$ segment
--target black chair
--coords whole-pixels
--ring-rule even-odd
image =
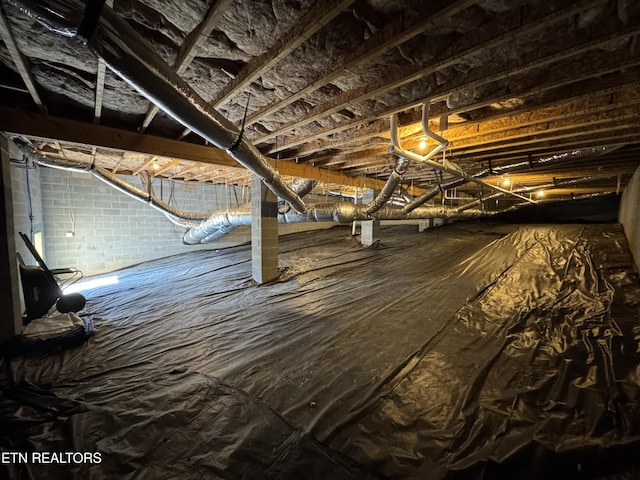
[[[26,266],[19,255],[20,267],[20,274],[25,304],[25,313],[22,320],[25,325],[34,319],[44,317],[54,304],[61,313],[77,312],[83,309],[86,303],[85,297],[78,293],[64,294],[61,287],[56,279],[55,275],[69,274],[77,275],[79,270],[67,268],[50,270],[27,236],[20,231],[19,234],[36,261],[38,265],[34,266]]]

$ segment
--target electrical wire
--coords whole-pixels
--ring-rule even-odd
[[[75,220],[72,207],[71,200],[71,184],[70,186],[71,180],[71,172],[70,172],[67,178],[67,206],[69,214],[71,226],[71,231],[74,236],[75,234]]]
[[[27,192],[28,198],[28,207],[29,229],[29,239],[33,244],[34,238],[34,231],[33,227],[34,223],[33,208],[29,176],[29,169],[25,169],[26,181]]]

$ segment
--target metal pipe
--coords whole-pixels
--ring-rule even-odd
[[[480,178],[490,175],[494,175],[498,176],[525,170],[530,170],[534,168],[541,168],[561,162],[570,161],[599,156],[606,154],[621,148],[621,146],[609,147],[604,146],[584,149],[546,157],[519,162],[507,165],[484,169],[474,174],[473,177]],[[457,179],[447,183],[433,187],[414,199],[404,207],[407,212],[409,212],[433,198],[441,192],[467,183],[467,179]]]
[[[428,114],[430,106],[430,101],[426,101],[422,107],[422,119],[421,123],[423,132],[426,136],[437,141],[439,144],[436,148],[424,156],[423,157],[425,161],[428,160],[443,150],[449,145],[449,141],[440,136],[431,130],[428,125]],[[399,141],[395,143],[399,146]],[[398,138],[396,134],[396,141]]]
[[[290,183],[290,187],[292,191],[293,191],[302,198],[306,195],[311,192],[318,182],[315,180],[306,179],[302,178],[294,178]]]
[[[397,156],[396,163],[392,172],[380,193],[377,196],[367,207],[366,212],[370,214],[374,213],[387,203],[401,182],[403,177],[410,165],[410,160],[402,156]],[[423,132],[427,137],[436,140],[439,145],[422,157],[425,161],[431,158],[443,150],[448,146],[449,141],[431,131],[428,125],[428,115],[430,102],[424,102],[422,109],[422,128]],[[390,133],[391,139],[391,143],[390,152],[393,153],[394,146],[399,145],[397,128],[392,128]],[[392,123],[397,121],[392,117]]]
[[[466,179],[456,179],[445,183],[436,185],[427,190],[422,194],[405,205],[403,209],[407,214],[422,205],[436,196],[440,193],[445,191],[468,183]]]
[[[609,192],[602,192],[598,193],[589,193],[577,195],[574,195],[569,198],[562,198],[544,199],[539,201],[539,204],[558,203],[562,202],[580,200],[584,200],[606,196],[612,194]],[[495,213],[497,214],[508,213],[518,210],[529,205],[528,203],[522,202],[511,206],[505,209]]]
[[[133,198],[143,202],[166,215],[172,222],[178,225],[190,228],[200,224],[204,220],[210,216],[210,214],[198,212],[188,212],[177,209],[161,200],[151,193],[138,188],[121,179],[108,170],[96,166],[91,172],[94,176],[102,181]]]
[[[595,180],[610,178],[618,174],[613,175],[603,175],[583,177],[574,179],[555,181],[554,183],[520,188],[513,190],[521,194],[533,192],[540,190],[550,190],[558,188],[563,188],[580,184]],[[474,200],[458,207],[458,211],[463,211],[477,206],[486,201],[499,198],[505,195],[499,192],[483,198]]]
[[[397,114],[391,116],[391,136],[392,145],[390,148],[390,152],[395,155],[402,156],[410,160],[418,162],[425,163],[433,168],[455,176],[463,178],[467,181],[477,183],[505,193],[519,197],[531,203],[536,203],[536,202],[523,196],[498,187],[466,173],[456,165],[451,162],[446,162],[441,164],[430,159],[430,155],[421,156],[413,152],[403,149],[400,145],[397,133]]]
[[[93,17],[82,0],[8,0],[13,4],[51,30],[63,35],[82,38],[111,69],[150,101],[188,128],[218,147],[227,151],[230,156],[255,174],[279,197],[289,202],[297,211],[304,212],[307,207],[301,198],[286,185],[279,173],[262,153],[244,137],[243,132],[239,130],[196,93],[147,43],[126,21],[116,15],[112,8],[103,5],[98,17]]]

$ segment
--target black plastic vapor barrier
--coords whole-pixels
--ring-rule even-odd
[[[374,247],[363,248],[344,226],[280,238],[281,281],[257,287],[250,279],[250,247],[200,251],[150,262],[116,272],[119,283],[84,292],[97,334],[80,347],[45,357],[13,359],[10,365],[15,384],[3,383],[0,400],[0,449],[4,452],[99,452],[99,463],[0,463],[0,476],[19,479],[117,478],[252,479],[349,479],[636,478],[640,472],[640,285],[622,229],[618,224],[518,225],[479,222],[455,224],[418,233],[415,226],[383,227]]]

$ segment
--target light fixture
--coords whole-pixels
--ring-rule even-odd
[[[424,139],[422,139],[419,144],[418,147],[419,150],[421,151],[425,151],[427,147],[427,141]]]
[[[507,178],[505,178],[502,180],[502,184],[505,186],[509,186],[510,184],[510,180]]]
[[[158,170],[160,167],[158,163],[156,162],[155,161],[152,165],[152,167],[154,170]]]
[[[538,198],[542,198],[544,195],[544,191],[542,190],[538,191],[537,194]]]

